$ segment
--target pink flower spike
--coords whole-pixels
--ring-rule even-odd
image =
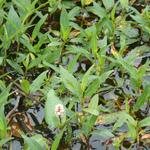
[[[57,117],[59,117],[63,115],[64,111],[64,106],[61,104],[57,104],[55,107],[55,113]]]

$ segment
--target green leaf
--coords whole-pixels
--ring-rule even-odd
[[[6,137],[7,135],[7,124],[4,112],[4,104],[1,104],[0,107],[0,139],[2,139]]]
[[[21,88],[24,92],[28,94],[30,91],[30,84],[28,80],[24,79],[22,80],[21,81]]]
[[[92,7],[88,7],[87,10],[93,13],[98,16],[98,17],[103,18],[107,16],[107,14],[104,8],[102,8],[99,4],[94,2],[94,5]]]
[[[95,93],[96,93],[96,92],[98,89],[100,85],[100,81],[97,77],[97,79],[94,79],[90,84],[86,90],[85,92],[85,96],[90,97]]]
[[[45,119],[47,123],[49,126],[54,128],[60,126],[60,125],[65,123],[66,119],[66,115],[65,108],[62,102],[56,95],[54,90],[50,90],[47,95],[47,99],[45,105]],[[57,116],[55,112],[55,107],[59,104],[63,106],[64,113],[63,111],[63,113],[60,117],[61,117],[61,121],[59,117],[59,116]]]
[[[83,123],[81,130],[81,131],[84,135],[89,136],[90,135],[94,125],[96,121],[97,117],[96,115],[88,115],[86,118],[86,119]]]
[[[114,0],[102,0],[103,3],[106,9],[109,10],[114,6]]]
[[[17,8],[20,16],[22,20],[29,15],[30,15],[30,12],[31,14],[33,7],[34,9],[34,5],[32,5],[31,0],[20,0],[22,1],[18,0],[12,0],[15,5]]]
[[[127,123],[131,124],[136,127],[137,125],[137,123],[131,115],[124,111],[121,112],[120,111],[117,115],[116,113],[117,117],[117,121],[118,120],[114,126],[114,129],[116,129],[122,126],[123,124],[123,123]],[[121,122],[122,119],[122,123]]]
[[[121,127],[124,123],[123,119],[120,117],[121,118],[117,119],[113,127],[113,130],[115,130]]]
[[[21,43],[31,52],[35,53],[36,51],[30,42],[30,39],[27,37],[29,36],[27,36],[24,34],[23,34],[20,40]]]
[[[121,5],[122,7],[127,9],[129,4],[129,0],[120,0]]]
[[[40,31],[41,26],[43,25],[48,15],[46,14],[47,15],[43,16],[42,17],[38,23],[36,24],[34,29],[32,33],[32,40],[34,40],[38,35]]]
[[[12,138],[7,137],[0,140],[0,148],[5,144],[11,140],[14,138]]]
[[[13,37],[14,35],[20,32],[22,32],[23,27],[22,26],[21,21],[18,15],[14,9],[13,6],[11,6],[9,11],[7,20],[6,24],[6,28],[8,35],[9,38]]]
[[[128,122],[127,121],[128,129],[128,133],[129,137],[130,137],[134,140],[136,140],[137,136],[137,133],[136,126],[135,126],[132,124]]]
[[[104,83],[105,81],[113,71],[111,70],[102,74],[98,77],[92,81],[88,87],[85,92],[85,96],[88,96],[89,97],[93,95],[98,89],[101,83],[102,85],[103,81]]]
[[[72,73],[74,72],[77,62],[77,61],[79,58],[80,54],[79,54],[75,56],[74,57],[69,63],[67,68],[69,68],[67,70]]]
[[[89,5],[95,0],[81,0],[81,2],[82,6]]]
[[[114,137],[114,136],[110,130],[104,129],[100,129],[102,130],[96,130],[92,132],[92,136],[93,135],[99,136],[104,139],[108,139]]]
[[[74,54],[81,54],[86,57],[90,60],[90,54],[87,49],[83,48],[83,47],[71,45],[72,46],[67,46],[67,50],[70,50],[68,51]]]
[[[138,125],[140,126],[138,127],[143,127],[150,126],[150,117],[148,117],[144,118],[144,119],[140,121]]]
[[[44,82],[44,81],[47,77],[47,72],[49,71],[45,71],[39,75],[32,83],[30,86],[30,92],[33,93],[40,89]]]
[[[100,80],[100,84],[102,84],[104,81],[105,83],[105,81],[113,71],[114,70],[109,70],[111,71],[104,72],[104,73],[100,75],[99,80]]]
[[[84,108],[83,111],[91,114],[97,116],[99,115],[99,111],[95,109],[91,108]]]
[[[115,58],[118,60],[116,62],[121,65],[122,65],[125,70],[130,74],[130,77],[137,81],[138,81],[138,76],[137,75],[138,73],[136,68],[132,65],[128,63],[129,62],[125,60],[119,55],[115,55]]]
[[[91,40],[91,48],[94,55],[96,55],[98,48],[98,40],[97,39],[96,28],[94,24],[93,29]]]
[[[2,65],[3,61],[3,57],[0,57],[0,65]]]
[[[88,81],[90,77],[90,74],[94,67],[94,65],[92,65],[88,70],[88,72],[87,70],[82,79],[81,86],[82,91],[84,92],[88,84]]]
[[[31,137],[27,137],[26,135],[22,135],[23,138],[25,142],[25,146],[24,149],[27,150],[41,150],[45,149],[45,147],[46,143],[43,144],[43,141],[41,141],[42,137],[41,135],[35,135]]]
[[[67,70],[60,66],[60,73],[62,81],[67,89],[69,90],[75,95],[79,97],[81,97],[81,90],[80,85],[75,77],[67,71]]]
[[[51,150],[57,150],[61,139],[63,135],[64,131],[64,128],[61,132],[60,130],[60,133],[55,136],[55,139],[52,145]]]
[[[89,103],[88,108],[97,109],[98,105],[99,98],[97,93],[95,96],[93,96]]]
[[[62,39],[65,41],[68,39],[69,35],[71,29],[68,15],[67,11],[63,8],[61,12],[60,19],[61,33]]]
[[[72,11],[71,9],[70,12],[68,14],[70,20],[76,20],[75,17],[76,16],[80,13],[80,7],[76,6],[77,7],[73,7]]]
[[[14,69],[15,69],[15,71],[21,74],[24,74],[22,69],[20,65],[16,62],[12,60],[7,59],[8,64]]]
[[[143,93],[141,94],[134,105],[133,110],[136,111],[140,109],[144,104],[147,100],[148,102],[148,99],[150,95],[150,85],[147,85],[144,89]]]
[[[9,94],[11,87],[11,85],[10,85],[7,87],[2,87],[2,84],[4,83],[0,82],[0,87],[1,85],[0,89],[1,93],[0,91],[0,106],[7,103],[8,96],[11,94]]]

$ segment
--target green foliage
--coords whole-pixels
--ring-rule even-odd
[[[77,142],[81,142],[81,149],[90,149],[90,146],[94,147],[92,139],[94,136],[101,144],[106,142],[108,149],[132,149],[136,144],[139,148],[147,146],[150,122],[149,112],[150,90],[150,23],[150,9],[148,0],[78,0],[69,1],[67,0],[11,0],[13,1],[0,0],[0,148],[5,149],[6,147],[13,148],[16,141],[19,141],[23,149],[32,150],[53,149],[72,149]]]
[[[47,95],[47,98],[45,106],[45,119],[49,126],[55,128],[53,127],[58,127],[64,124],[66,120],[66,116],[65,107],[62,102],[63,101],[60,101],[58,97],[55,95],[55,91],[54,90],[50,90]],[[63,113],[60,117],[59,119],[59,117],[56,113],[57,110],[56,109],[58,104],[61,104],[63,106],[62,110],[63,108]]]
[[[80,86],[76,78],[74,78],[74,76],[69,73],[69,72],[62,67],[60,67],[60,72],[62,81],[66,87],[68,89],[74,94],[79,97],[81,96],[81,91]]]
[[[4,112],[4,105],[1,105],[0,110],[0,140],[2,140],[6,138],[7,136],[7,124]]]
[[[61,33],[61,35],[63,40],[65,41],[69,38],[69,34],[71,29],[70,25],[69,18],[67,11],[64,9],[63,8],[61,14],[60,19]]]
[[[41,135],[37,134],[35,135],[34,135],[31,137],[27,137],[26,135],[22,135],[23,139],[24,139],[25,143],[24,149],[27,150],[32,150],[30,149],[35,150],[49,149],[48,148],[46,143],[46,139],[44,139]]]

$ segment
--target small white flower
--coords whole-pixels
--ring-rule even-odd
[[[55,107],[55,112],[56,116],[60,117],[61,116],[62,116],[65,110],[64,111],[64,106],[61,104],[57,104]]]

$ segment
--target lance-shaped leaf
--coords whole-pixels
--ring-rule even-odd
[[[69,35],[71,29],[68,15],[67,11],[64,9],[63,8],[60,16],[60,20],[61,32],[62,39],[65,41],[68,39]]]
[[[148,102],[148,99],[150,95],[150,85],[147,85],[144,89],[143,93],[141,94],[134,105],[133,110],[136,111],[140,109],[140,107],[142,107],[147,100]]]
[[[81,88],[79,83],[75,77],[65,69],[62,67],[60,67],[60,70],[61,78],[66,88],[69,90],[75,95],[79,97],[81,96]]]
[[[11,6],[9,11],[6,24],[6,28],[8,35],[10,39],[24,30],[24,28],[21,23],[21,21],[18,15],[14,9],[13,6]]]
[[[83,111],[87,112],[93,115],[98,116],[99,114],[99,112],[97,108],[98,108],[98,103],[99,97],[98,99],[98,94],[94,96],[91,100],[88,106],[88,108],[84,108]]]
[[[47,123],[50,127],[55,127],[53,128],[57,127],[62,124],[65,123],[66,119],[66,115],[65,108],[62,101],[57,97],[54,90],[52,89],[48,92],[47,97],[47,98],[45,106],[45,119]],[[57,106],[62,106],[57,109],[59,110],[56,110],[57,108]],[[58,114],[59,113],[61,114]]]
[[[150,117],[148,117],[144,118],[144,119],[140,121],[138,125],[141,127],[143,127],[150,126]]]
[[[40,89],[40,88],[43,84],[45,79],[47,78],[46,73],[47,75],[47,71],[45,71],[39,75],[33,82],[30,86],[30,92],[33,93]]]

